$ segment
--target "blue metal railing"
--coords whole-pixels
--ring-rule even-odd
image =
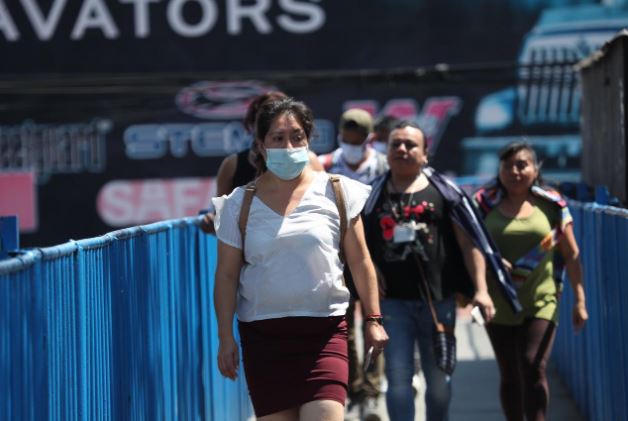
[[[197,230],[198,218],[186,218],[113,232],[101,237],[71,242],[54,247],[30,251],[16,258],[0,261],[0,397],[0,420],[142,420],[165,419],[205,420],[244,420],[253,416],[242,375],[235,383],[222,378],[216,368],[217,337],[212,302],[216,239]],[[628,256],[628,211],[599,205],[573,202],[571,208],[585,273],[587,300],[591,320],[579,335],[574,335],[570,322],[574,296],[568,286],[562,296],[561,319],[553,355],[553,360],[583,413],[591,420],[628,419],[628,297],[628,276],[624,275]]]
[[[552,357],[560,375],[567,384],[582,412],[590,420],[628,420],[628,223],[628,210],[599,205],[592,203],[585,204],[574,202],[569,205],[574,217],[575,234],[580,248],[584,272],[587,303],[590,319],[585,328],[580,334],[574,335],[571,323],[571,315],[574,299],[571,289],[566,287],[561,299],[560,314],[561,320]]]
[[[101,237],[71,242],[54,247],[30,251],[18,257],[0,262],[0,397],[0,420],[155,420],[174,419],[197,420],[245,420],[253,415],[242,374],[235,383],[221,377],[216,368],[217,339],[212,297],[216,250],[216,238],[201,233],[197,228],[198,218],[186,218],[113,232]]]

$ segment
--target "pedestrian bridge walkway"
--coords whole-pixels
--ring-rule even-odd
[[[503,421],[504,417],[501,411],[498,392],[499,380],[498,368],[487,336],[484,329],[473,323],[465,315],[461,315],[456,331],[459,350],[458,354],[459,360],[453,380],[454,395],[451,408],[451,421]],[[547,419],[559,421],[579,421],[584,419],[579,412],[575,402],[560,378],[554,366],[550,364],[548,371],[550,390],[550,405]]]
[[[186,218],[113,232],[100,237],[70,242],[54,247],[24,251],[19,257],[0,261],[0,391],[0,419],[5,420],[197,420],[236,421],[248,419],[252,413],[242,375],[235,383],[220,377],[215,364],[217,347],[216,322],[212,308],[213,275],[216,262],[216,240],[198,230],[199,218]],[[561,319],[552,360],[586,420],[628,420],[628,336],[628,292],[625,281],[625,263],[628,252],[628,211],[594,204],[573,204],[576,236],[581,247],[590,319],[582,334],[574,337],[569,321],[573,297],[568,286],[562,296]],[[460,362],[454,377],[453,420],[500,419],[497,395],[497,371],[483,332],[463,321],[458,326]],[[552,401],[549,420],[578,419],[574,407],[551,368]]]
[[[468,310],[459,310],[456,331],[458,354],[458,362],[453,378],[453,396],[450,408],[450,421],[503,421],[504,417],[499,403],[499,372],[490,343],[484,329],[471,321]],[[585,419],[580,413],[574,400],[563,382],[559,377],[555,367],[551,364],[548,370],[550,390],[550,406],[547,419],[554,421],[584,421]],[[421,378],[419,390],[415,404],[417,409],[415,421],[425,421],[425,408],[423,398],[424,384]],[[386,411],[385,396],[380,396],[376,413],[382,421],[389,421]],[[346,421],[359,421],[357,410],[346,415]]]

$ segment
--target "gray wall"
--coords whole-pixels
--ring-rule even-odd
[[[628,178],[626,138],[628,89],[627,89],[628,31],[624,30],[598,53],[586,60],[580,65],[583,94],[581,131],[583,140],[582,163],[583,181],[592,186],[603,185],[607,186],[611,195],[616,196],[625,205],[628,201],[627,178]]]

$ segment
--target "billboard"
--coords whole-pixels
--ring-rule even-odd
[[[357,105],[377,115],[391,115],[418,120],[430,139],[432,165],[451,174],[479,176],[468,157],[483,154],[483,162],[489,162],[496,145],[520,135],[565,141],[568,146],[544,149],[576,154],[566,160],[557,155],[558,165],[578,166],[579,138],[576,79],[565,68],[625,21],[626,5],[564,0],[482,0],[473,2],[413,0],[345,0],[50,0],[0,1],[0,164],[0,172],[33,172],[36,183],[37,228],[22,234],[22,245],[42,246],[104,233],[121,227],[192,214],[209,203],[218,166],[225,155],[244,149],[251,141],[240,121],[249,102],[256,94],[275,88],[306,102],[314,110],[317,131],[311,147],[318,153],[335,148],[337,119],[344,109]],[[566,111],[539,104],[559,104],[568,103]],[[1,202],[14,200],[12,194],[2,194]]]

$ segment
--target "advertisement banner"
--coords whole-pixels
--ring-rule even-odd
[[[22,246],[43,246],[96,235],[127,226],[193,214],[208,206],[214,193],[214,177],[223,158],[250,145],[251,139],[241,123],[248,104],[257,94],[276,89],[307,103],[314,111],[317,126],[311,149],[320,154],[336,148],[338,116],[347,108],[360,106],[376,116],[388,115],[418,121],[428,137],[431,164],[472,186],[496,173],[496,152],[508,142],[524,137],[538,149],[546,171],[560,180],[578,180],[580,151],[579,118],[580,89],[571,65],[596,49],[621,26],[628,26],[626,2],[549,0],[411,1],[331,0],[48,0],[0,1],[0,164],[0,173],[30,172],[34,175],[33,224],[22,230]],[[2,192],[1,205],[18,201],[18,184],[8,193]]]

